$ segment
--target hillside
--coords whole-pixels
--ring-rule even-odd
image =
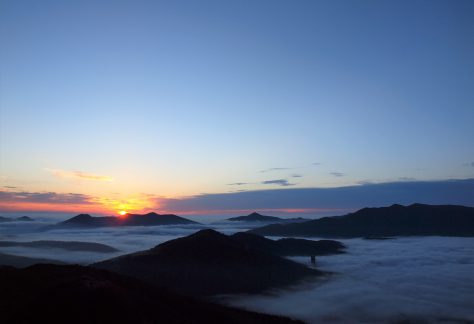
[[[212,303],[178,295],[164,289],[157,288],[134,279],[105,271],[88,267],[75,266],[37,265],[24,269],[0,268],[0,286],[2,290],[0,297],[0,311],[3,323],[126,323],[134,324],[157,323],[288,323],[296,322],[287,318],[256,313],[218,305]]]
[[[307,277],[321,274],[321,272],[283,258],[261,249],[247,247],[233,238],[212,230],[203,230],[189,236],[165,242],[149,250],[126,255],[97,263],[93,266],[128,275],[190,295],[209,295],[231,293],[249,293],[260,292],[270,288],[293,284]]]

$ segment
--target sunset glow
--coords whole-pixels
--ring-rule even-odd
[[[0,250],[1,323],[104,322],[134,324],[169,322],[204,324],[215,320],[237,323],[311,323],[474,322],[474,5],[474,0],[245,0],[229,1],[201,0],[118,1],[0,0]]]
[[[9,51],[1,51],[0,128],[0,213],[38,211],[116,215],[131,213],[233,214],[255,209],[294,214],[324,214],[336,209],[349,210],[369,204],[381,205],[395,201],[410,203],[421,200],[401,197],[411,182],[426,182],[446,189],[426,190],[426,202],[433,201],[433,192],[440,192],[440,203],[467,203],[458,197],[471,197],[470,188],[459,182],[465,193],[454,196],[448,184],[435,181],[465,180],[474,178],[472,68],[473,45],[469,1],[442,1],[427,11],[432,2],[390,1],[375,5],[365,0],[352,7],[330,1],[276,2],[271,10],[259,0],[250,7],[222,2],[197,2],[187,9],[174,1],[123,2],[112,10],[110,3],[101,1],[70,4],[49,0],[29,11],[23,1],[7,1],[0,11],[2,45]],[[400,188],[383,196],[382,191],[356,196],[353,192],[365,192],[364,187],[348,192],[344,188],[386,183],[400,183]],[[328,194],[322,200],[319,189]]]

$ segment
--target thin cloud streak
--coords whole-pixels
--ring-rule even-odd
[[[274,168],[271,168],[259,171],[262,173],[265,173],[273,171],[277,171],[286,170],[296,169],[298,168],[282,167],[278,167]]]
[[[41,211],[50,212],[68,212],[79,213],[98,212],[104,212],[103,207],[97,204],[93,201],[93,197],[87,195],[75,193],[36,192],[31,192],[19,191],[15,192],[9,191],[0,191],[0,212],[37,212]]]
[[[232,186],[239,186],[251,184],[252,183],[242,182],[238,182],[234,183],[230,183],[227,185]]]
[[[62,204],[87,204],[91,203],[91,196],[75,193],[68,193],[42,192],[27,192],[23,191],[17,192],[4,191],[0,191],[0,203],[6,201],[22,203],[22,202],[37,203]]]
[[[291,167],[277,167],[265,169],[260,171],[260,173],[265,173],[275,171],[294,170],[298,169],[302,169],[311,168],[317,166],[319,166],[323,163],[315,162],[305,166]]]
[[[84,171],[69,171],[58,169],[45,169],[49,172],[52,173],[55,177],[67,179],[85,180],[98,181],[103,181],[110,182],[114,180],[112,177],[83,172]]]

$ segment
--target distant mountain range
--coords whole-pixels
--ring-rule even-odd
[[[144,215],[136,214],[127,214],[121,217],[108,216],[106,217],[94,217],[88,214],[81,214],[59,223],[43,228],[46,229],[73,228],[85,228],[121,226],[146,226],[169,225],[192,224],[200,224],[191,220],[172,214],[165,214],[161,215],[153,212]]]
[[[37,264],[54,264],[63,265],[66,263],[58,261],[49,259],[37,258],[33,258],[14,255],[7,254],[3,253],[0,253],[0,270],[2,266],[10,266],[19,268],[23,268],[31,266]]]
[[[103,244],[99,243],[89,242],[67,241],[59,241],[44,240],[40,241],[21,242],[13,241],[0,241],[0,247],[18,247],[41,248],[45,249],[53,248],[57,248],[70,251],[82,251],[87,252],[108,253],[117,252],[120,251],[108,245]]]
[[[233,217],[226,220],[231,221],[252,222],[258,222],[277,223],[298,222],[308,221],[307,220],[309,219],[299,218],[294,218],[286,219],[273,216],[268,216],[262,215],[256,212],[254,212],[246,216],[243,216]]]
[[[27,216],[25,216],[14,218],[9,218],[1,216],[0,217],[0,222],[5,222],[22,221],[34,221],[33,219]]]
[[[194,323],[267,324],[302,323],[284,317],[261,314],[215,304],[210,302],[179,295],[164,289],[153,286],[132,278],[89,267],[48,265],[43,264],[21,269],[6,267],[0,268],[0,312],[3,323],[67,323],[71,324],[94,323],[140,324],[151,323],[164,323],[177,324]]]
[[[279,255],[296,255],[300,249],[299,255],[335,253],[340,253],[343,245],[312,242],[301,240],[287,244],[284,240],[276,242],[247,233],[231,236],[227,236],[213,230],[202,230],[189,236],[168,241],[148,250],[122,256],[97,263],[92,266],[105,269],[138,278],[154,284],[172,289],[185,294],[201,296],[220,294],[260,292],[270,288],[293,284],[304,278],[322,274],[317,270],[281,257]]]
[[[251,230],[248,232],[261,235],[321,237],[369,237],[406,236],[474,236],[474,208],[454,205],[432,205],[416,204],[405,206],[395,204],[389,207],[373,208],[365,208],[353,213],[342,216],[325,217],[320,219],[299,223],[270,225]]]

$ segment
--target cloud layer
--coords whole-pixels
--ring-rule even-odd
[[[474,238],[418,237],[414,238],[399,238],[395,240],[377,241],[359,239],[342,241],[349,247],[348,254],[322,257],[317,257],[317,264],[320,269],[337,273],[324,279],[289,290],[278,291],[275,295],[257,296],[237,296],[227,301],[232,305],[275,314],[280,314],[304,320],[310,323],[393,323],[401,322],[420,323],[466,323],[474,321],[474,276]],[[308,265],[309,260],[305,258],[294,258]]]
[[[20,192],[0,191],[0,202],[6,201],[25,202],[47,203],[58,204],[86,204],[90,203],[90,196],[81,194],[73,193],[69,193],[63,194],[52,192],[26,192],[24,191]]]
[[[200,211],[211,212],[215,210],[221,211],[244,210],[283,209],[339,209],[354,210],[359,208],[391,205],[395,203],[404,204],[420,203],[433,204],[456,204],[474,206],[474,178],[465,180],[427,181],[404,181],[378,184],[370,183],[345,187],[329,188],[297,188],[262,190],[215,194],[206,194],[180,199],[169,199],[163,198],[157,199],[157,205],[163,210],[172,211],[177,213],[184,212]]]
[[[267,295],[233,296],[223,299],[235,306],[244,307],[258,311],[285,315],[304,320],[309,323],[394,323],[398,322],[435,323],[449,323],[474,321],[474,310],[472,302],[474,298],[474,238],[436,237],[409,237],[381,241],[357,239],[341,240],[348,248],[347,254],[317,257],[317,267],[335,274],[285,290],[280,290]],[[95,242],[106,244],[118,248],[121,252],[109,254],[64,251],[59,249],[37,249],[20,247],[0,248],[0,252],[26,256],[61,260],[67,262],[86,264],[127,253],[148,249],[168,240],[191,234],[201,229],[211,227],[227,234],[248,229],[247,224],[237,224],[230,222],[200,225],[107,228],[85,229],[65,229],[42,232],[32,231],[31,225],[17,222],[0,224],[0,234],[9,240],[61,240]],[[309,264],[309,258],[295,257],[294,261]]]
[[[438,204],[456,204],[470,206],[474,206],[474,179],[435,181],[411,181],[407,180],[387,183],[374,183],[366,182],[353,186],[330,188],[288,188],[234,192],[228,193],[208,194],[179,198],[165,198],[147,194],[121,199],[102,197],[96,197],[74,193],[0,191],[0,211],[29,211],[62,210],[70,212],[108,213],[120,210],[143,212],[152,210],[163,213],[190,214],[227,214],[244,213],[252,211],[270,211],[288,213],[312,213],[316,215],[332,215],[341,214],[365,207],[387,206],[396,203],[405,205],[415,203]],[[266,184],[287,187],[293,185],[285,179],[267,180]]]

